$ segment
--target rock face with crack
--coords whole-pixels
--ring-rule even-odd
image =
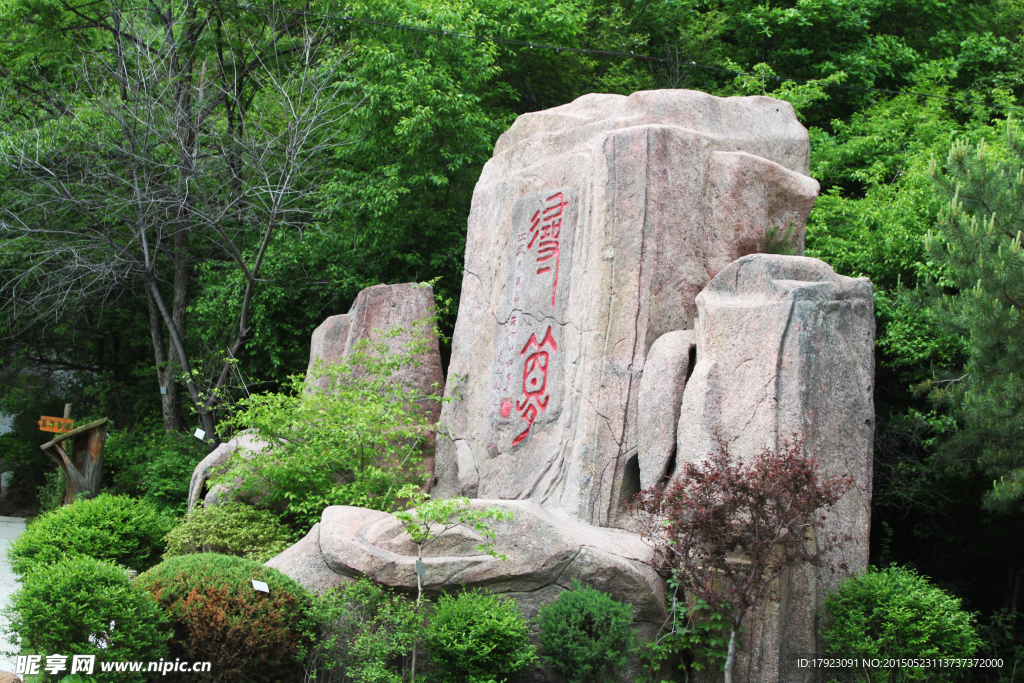
[[[642,458],[639,412],[642,376],[654,342],[667,333],[694,327],[696,295],[721,269],[740,256],[763,249],[767,241],[789,239],[788,249],[802,251],[805,219],[815,199],[819,184],[808,176],[808,137],[789,104],[765,97],[718,98],[696,92],[675,90],[618,95],[588,95],[561,107],[521,116],[499,141],[476,186],[469,221],[464,278],[449,375],[462,378],[442,412],[441,429],[449,435],[437,441],[436,490],[440,495],[503,499],[532,499],[598,526],[629,526],[624,507],[642,484],[664,477],[671,450],[660,424],[651,443],[658,453]],[[672,372],[687,373],[675,357]],[[657,409],[670,410],[671,399]]]

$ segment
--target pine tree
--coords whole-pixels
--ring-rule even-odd
[[[963,376],[932,382],[936,397],[952,402],[963,428],[946,446],[947,453],[976,460],[996,479],[985,503],[993,509],[1010,509],[1024,502],[1024,293],[1024,251],[1021,244],[1024,227],[1024,144],[1016,127],[1008,121],[1004,145],[955,143],[942,171],[933,159],[931,171],[938,190],[949,202],[939,219],[936,232],[927,236],[926,247],[945,275],[936,285],[939,306],[950,324],[960,327],[968,338],[968,361]]]

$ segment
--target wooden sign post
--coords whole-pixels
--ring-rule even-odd
[[[106,426],[109,419],[103,418],[62,433],[40,448],[57,462],[67,477],[67,487],[64,501],[65,505],[71,504],[80,492],[91,498],[100,492],[103,450],[106,438]],[[41,429],[45,431],[57,431],[42,428],[43,420],[59,420],[59,418],[44,418],[40,420]],[[69,412],[66,408],[66,418],[70,417]]]

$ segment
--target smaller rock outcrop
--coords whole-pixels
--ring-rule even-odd
[[[638,456],[641,488],[648,488],[660,482],[669,474],[676,454],[676,435],[680,414],[680,409],[689,371],[695,359],[696,339],[694,330],[678,330],[663,335],[654,342],[648,354],[639,386],[638,407]]]
[[[218,473],[219,468],[223,467],[235,452],[241,448],[246,457],[252,457],[261,452],[267,445],[247,431],[238,434],[227,442],[222,443],[207,455],[194,469],[190,482],[188,502],[188,511],[194,509],[203,496],[207,481]],[[205,497],[206,504],[213,505],[226,501],[227,495],[232,487],[221,485],[213,488]]]
[[[311,339],[310,358],[307,377],[318,360],[330,365],[349,358],[362,341],[373,344],[383,343],[391,353],[404,353],[412,340],[426,339],[426,350],[416,358],[414,363],[402,370],[402,379],[409,387],[418,391],[425,397],[440,397],[445,389],[437,336],[434,330],[434,302],[432,286],[423,284],[405,283],[392,285],[377,285],[360,291],[348,313],[330,317],[314,330]],[[420,407],[431,422],[436,424],[442,405],[436,400],[426,398],[420,402]],[[326,379],[317,380],[318,386],[325,387]]]

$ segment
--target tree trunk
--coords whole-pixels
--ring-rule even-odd
[[[724,669],[724,683],[733,683],[733,671],[735,662],[737,630],[737,626],[733,624],[730,635],[727,658]]]
[[[147,289],[147,298],[151,339],[157,370],[157,376],[160,394],[162,415],[165,431],[170,432],[184,430],[184,425],[179,406],[179,387],[174,380],[175,368],[168,360],[164,343],[162,321],[152,296]]]
[[[59,436],[40,447],[57,462],[67,477],[67,484],[64,502],[65,506],[73,503],[77,495],[85,493],[86,497],[91,498],[99,494],[101,485],[102,459],[106,436],[106,427],[108,419],[104,419],[84,425]]]

